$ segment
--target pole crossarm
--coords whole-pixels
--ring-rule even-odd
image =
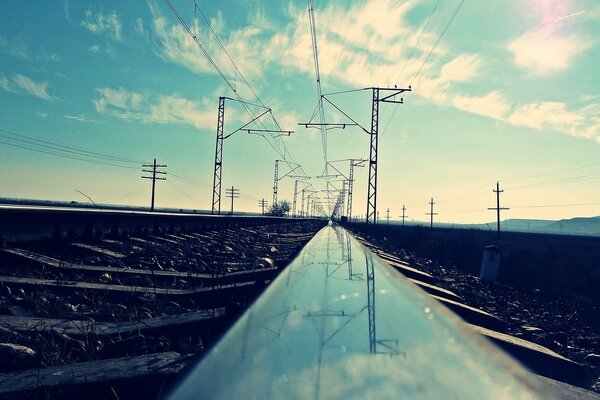
[[[488,210],[493,210],[497,212],[497,232],[498,238],[500,238],[501,226],[500,212],[504,210],[510,210],[510,208],[502,207],[500,205],[500,193],[504,193],[504,190],[501,190],[499,186],[499,182],[497,182],[496,189],[492,191],[496,194],[497,206],[492,208],[488,208]]]
[[[303,126],[308,129],[311,128],[318,129],[321,127],[325,127],[328,129],[334,129],[338,128],[341,129],[345,129],[347,125],[348,126],[357,126],[357,124],[353,123],[319,123],[306,122],[302,122],[298,123],[299,126]]]
[[[238,131],[245,130],[244,128],[256,121],[260,118],[265,115],[271,111],[272,110],[268,109],[267,110],[257,116],[251,120],[234,131],[224,136],[223,139],[226,139],[230,137],[234,134],[238,132]],[[248,134],[250,132],[249,128],[248,130]]]
[[[264,133],[279,133],[279,135],[273,136],[274,138],[284,136],[289,136],[294,133],[294,131],[286,130],[281,130],[261,129],[242,129],[240,130],[244,130],[249,134],[256,134],[261,135]]]
[[[342,114],[351,121],[352,121],[354,125],[359,127],[360,128],[366,133],[371,133],[366,128],[361,125],[344,111],[336,105],[324,95],[321,97],[326,101]]]

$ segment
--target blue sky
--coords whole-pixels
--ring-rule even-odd
[[[408,219],[427,220],[428,202],[434,196],[438,221],[471,223],[493,221],[494,189],[497,179],[503,188],[502,205],[511,208],[503,217],[552,219],[600,215],[600,100],[599,4],[594,1],[549,0],[479,1],[314,1],[322,88],[325,93],[371,86],[413,86],[403,105],[384,104],[381,109],[378,208],[383,218],[388,207],[396,218],[406,204]],[[4,171],[0,176],[1,196],[86,201],[80,190],[97,202],[148,205],[150,196],[149,181],[141,179],[141,162],[159,161],[168,165],[168,180],[157,185],[157,206],[210,209],[218,97],[234,95],[164,1],[134,2],[49,1],[32,3],[6,2],[0,3],[0,157]],[[296,125],[309,119],[317,102],[308,14],[305,1],[247,1],[213,2],[176,0],[172,3],[237,93],[246,101],[268,105],[282,129],[296,131],[292,136],[272,138],[238,132],[224,142],[223,185],[239,187],[241,195],[235,209],[258,211],[258,199],[271,201],[274,161],[283,157],[301,164],[307,175],[318,176],[324,171],[320,132]],[[358,128],[347,127],[327,134],[327,159],[368,158],[368,136]],[[371,92],[361,91],[331,98],[363,126],[370,126]],[[356,168],[353,215],[365,214],[368,170]],[[226,134],[250,120],[238,102],[226,101]],[[292,199],[293,179],[280,180],[279,199]],[[326,122],[348,122],[343,116],[326,106]],[[325,181],[312,178],[312,188],[325,189]],[[224,51],[202,17],[202,13],[228,52]],[[266,117],[263,126],[273,129],[274,121]],[[335,165],[346,173],[347,162]],[[236,72],[229,55],[242,74]]]

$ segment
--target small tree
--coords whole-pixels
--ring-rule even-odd
[[[268,214],[272,216],[277,216],[281,217],[286,216],[289,212],[291,208],[290,206],[290,202],[286,200],[283,200],[269,207]]]

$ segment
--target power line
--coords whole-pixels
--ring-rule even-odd
[[[3,137],[7,140],[18,142],[29,145],[62,152],[85,156],[98,158],[118,162],[136,164],[140,164],[142,161],[119,157],[91,151],[76,147],[64,145],[15,132],[10,130],[0,128],[0,132],[5,134],[0,133],[0,137]]]
[[[431,55],[435,50],[439,44],[450,26],[462,7],[466,0],[461,0],[448,22],[439,36],[436,42],[432,47],[421,65],[411,80],[411,83],[414,84],[421,71],[428,61]]]
[[[398,81],[400,77],[400,76],[406,69],[406,68],[411,60],[414,53],[420,43],[422,37],[428,26],[431,19],[438,7],[441,0],[437,0],[434,7],[431,12],[428,18],[427,19],[425,24],[421,30],[419,36],[415,45],[412,49],[409,56],[406,61],[402,69],[396,78],[396,81]]]
[[[210,64],[239,101],[241,102],[247,114],[252,118],[256,118],[256,114],[249,107],[238,92],[235,87],[212,57],[206,48],[202,44],[178,11],[173,5],[170,0],[164,0],[167,5],[172,12],[206,58]],[[284,142],[279,137],[279,141],[276,140],[278,136],[270,136],[274,143],[269,142],[269,141],[265,135],[261,135],[274,149],[282,158],[293,160],[293,158],[287,149]],[[270,111],[271,119],[280,132],[282,129]],[[255,121],[265,129],[267,127],[260,121]],[[262,103],[259,98],[259,103]]]
[[[40,153],[57,156],[63,158],[76,160],[91,163],[96,164],[127,169],[132,169],[137,170],[137,168],[130,166],[121,165],[89,159],[59,153],[47,150],[37,149],[36,148],[4,141],[0,139],[0,143],[19,148]]]

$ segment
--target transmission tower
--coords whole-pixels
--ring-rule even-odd
[[[371,223],[375,225],[376,221],[375,217],[377,205],[377,187],[378,153],[378,141],[379,135],[378,131],[379,113],[379,103],[395,103],[402,104],[404,100],[396,101],[395,96],[406,91],[411,91],[410,85],[407,89],[392,89],[376,87],[372,88],[372,115],[370,137],[369,180],[367,202],[367,224]],[[382,97],[379,96],[382,92],[386,94]]]
[[[434,200],[432,196],[430,203],[429,202],[430,208],[430,212],[428,213],[426,213],[426,215],[430,215],[430,228],[433,228],[433,223],[434,215],[438,215],[438,213],[434,213]]]
[[[273,111],[265,106],[248,103],[240,100],[227,97],[219,97],[218,118],[217,122],[216,143],[213,184],[212,205],[211,214],[221,214],[221,187],[222,177],[223,155],[223,141],[240,131],[245,131],[250,134],[255,133],[263,134],[264,133],[276,133],[289,136],[293,132],[280,130],[256,129],[250,129],[246,127],[255,122],[265,115]],[[264,109],[262,113],[253,118],[248,122],[225,136],[224,133],[225,100],[235,101],[240,103],[246,108],[250,106],[258,107]]]
[[[390,209],[388,208],[386,212],[386,225],[389,226],[390,214]]]
[[[307,179],[307,176],[299,175],[290,175],[295,171],[301,168],[300,164],[295,163],[284,160],[275,160],[274,176],[273,193],[273,198],[272,205],[275,206],[277,205],[278,189],[278,182],[282,179],[286,177],[300,178]],[[282,176],[279,176],[279,164],[281,161],[290,167],[290,171]]]
[[[370,135],[370,140],[369,177],[367,199],[367,209],[366,220],[367,224],[377,224],[377,175],[378,167],[379,103],[388,103],[403,104],[403,99],[396,100],[396,96],[412,90],[411,85],[407,88],[391,88],[373,87],[346,91],[322,95],[322,99],[326,100],[330,104],[347,118],[355,125],[359,126],[363,131]],[[337,94],[359,91],[360,90],[372,90],[372,95],[371,124],[370,129],[365,128],[331,101],[328,97]],[[300,125],[318,125],[320,124],[304,123]]]
[[[151,211],[154,211],[155,197],[155,185],[156,181],[166,180],[166,177],[162,176],[167,174],[167,172],[157,170],[160,168],[165,168],[168,166],[165,164],[158,164],[155,158],[152,164],[142,164],[142,168],[153,168],[150,170],[142,169],[142,172],[149,173],[152,175],[148,176],[141,176],[141,178],[146,179],[152,179],[151,209]]]
[[[231,215],[235,214],[234,213],[234,200],[235,198],[239,198],[239,189],[238,189],[233,186],[231,186],[231,188],[226,189],[226,197],[230,198],[231,200]]]
[[[501,225],[500,212],[504,210],[508,210],[511,208],[504,208],[500,207],[500,194],[505,190],[500,190],[499,186],[499,182],[497,182],[496,189],[492,191],[497,194],[496,195],[497,204],[495,208],[488,208],[488,210],[496,210],[497,212],[497,237],[500,238],[501,232]]]

